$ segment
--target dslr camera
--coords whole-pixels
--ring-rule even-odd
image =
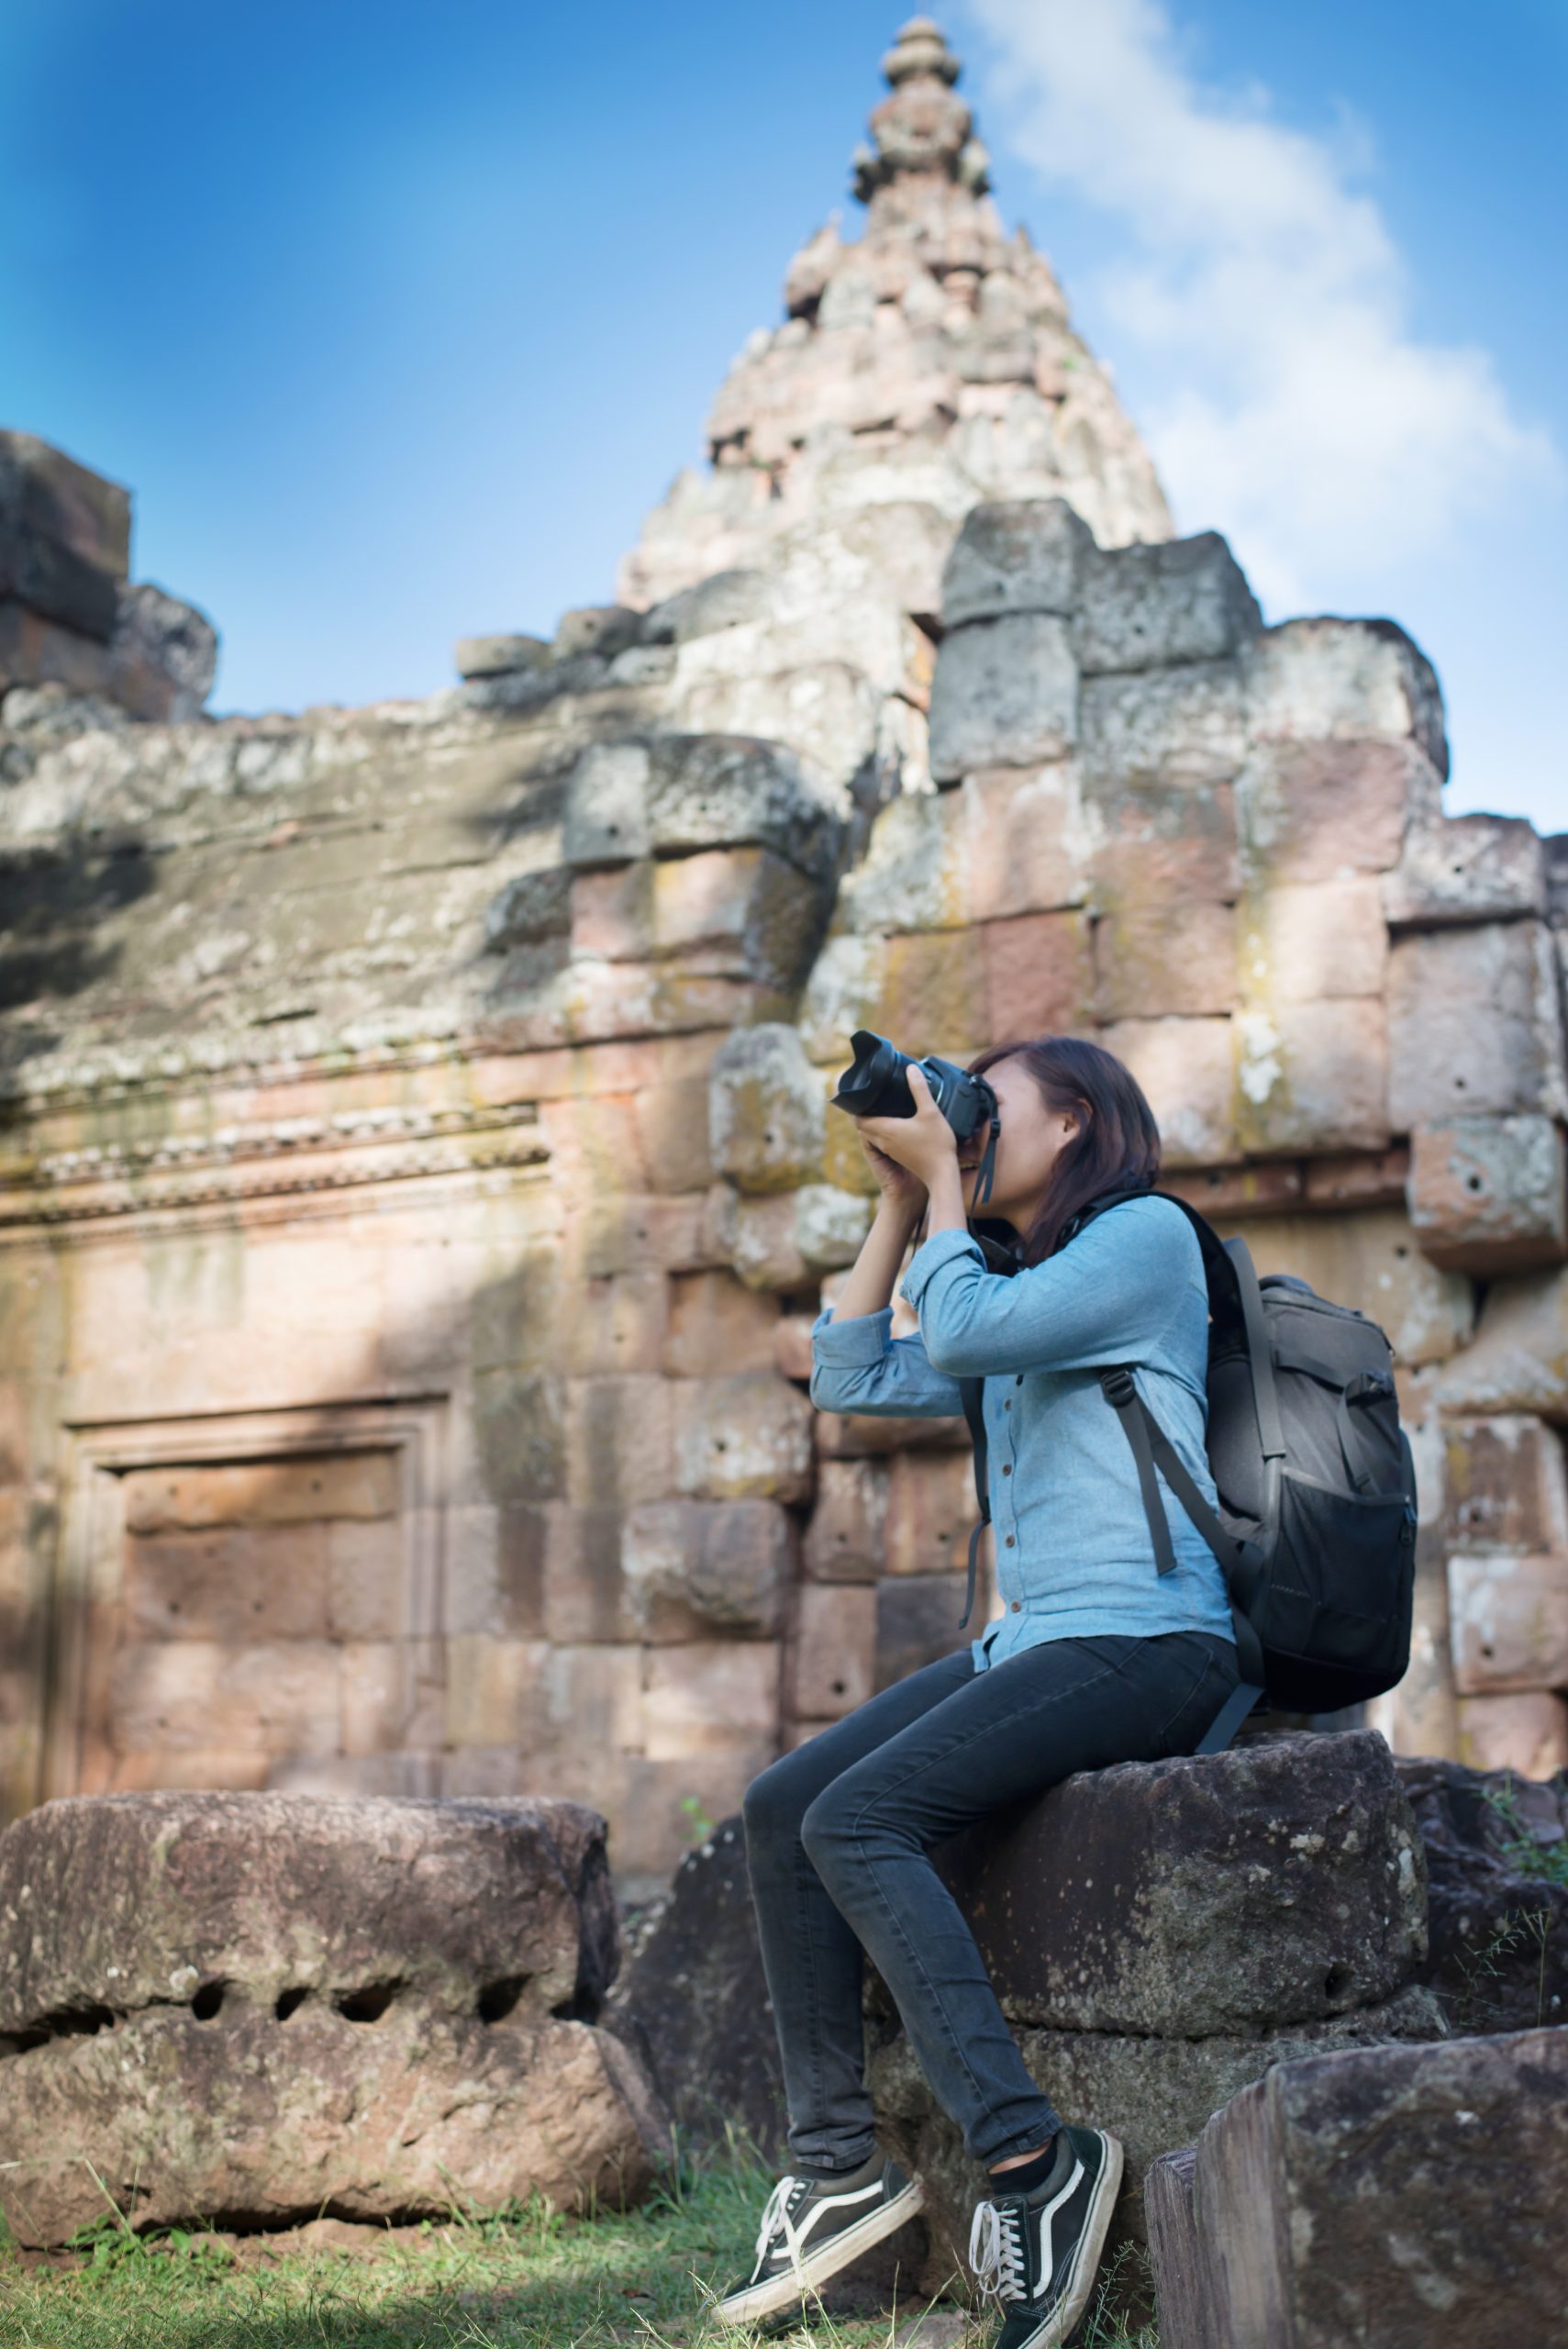
[[[876,1032],[862,1030],[851,1035],[852,1063],[840,1078],[830,1103],[854,1116],[912,1117],[916,1105],[906,1074],[911,1064],[920,1066],[936,1104],[961,1142],[988,1122],[990,1130],[976,1176],[973,1205],[977,1209],[990,1196],[1000,1117],[995,1092],[984,1077],[976,1076],[933,1054],[915,1061]]]

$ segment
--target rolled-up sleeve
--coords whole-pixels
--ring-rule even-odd
[[[825,1310],[812,1327],[813,1367],[809,1389],[811,1401],[819,1408],[835,1412],[886,1416],[939,1417],[961,1415],[963,1404],[957,1381],[933,1369],[921,1337],[891,1340],[892,1308],[842,1320],[832,1319]]]
[[[933,1372],[953,1379],[1008,1373],[1108,1366],[1123,1360],[1165,1330],[1181,1306],[1186,1264],[1180,1231],[1140,1203],[1102,1213],[1067,1249],[1012,1277],[991,1273],[973,1238],[956,1229],[939,1232],[915,1252],[901,1289],[918,1316],[925,1353]]]

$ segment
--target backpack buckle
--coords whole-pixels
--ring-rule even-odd
[[[1101,1371],[1102,1390],[1107,1400],[1119,1409],[1137,1400],[1136,1390],[1130,1369],[1125,1364]]]

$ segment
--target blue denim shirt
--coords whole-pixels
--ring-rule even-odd
[[[1207,1457],[1207,1291],[1197,1238],[1177,1205],[1145,1196],[1104,1210],[1057,1254],[1011,1278],[988,1272],[977,1243],[963,1230],[939,1231],[915,1252],[901,1288],[920,1320],[919,1336],[890,1341],[891,1308],[844,1321],[820,1315],[813,1329],[812,1402],[821,1408],[848,1413],[938,1417],[962,1414],[959,1378],[983,1375],[999,1613],[972,1643],[976,1670],[1048,1639],[1110,1634],[1140,1637],[1189,1629],[1233,1637],[1219,1564],[1157,1468],[1177,1565],[1159,1575],[1131,1450],[1118,1416],[1102,1397],[1097,1370],[1122,1361],[1207,1500],[1218,1498]]]

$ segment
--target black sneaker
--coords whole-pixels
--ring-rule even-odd
[[[1062,2129],[1051,2175],[1031,2193],[997,2194],[976,2204],[968,2254],[982,2290],[997,2299],[1006,2320],[991,2349],[1056,2349],[1067,2340],[1087,2308],[1122,2174],[1123,2154],[1118,2141],[1096,2128],[1068,2126]]]
[[[923,2187],[877,2147],[859,2168],[830,2180],[786,2175],[778,2180],[764,2209],[756,2243],[756,2264],[749,2280],[715,2303],[711,2313],[722,2322],[746,2324],[798,2304],[801,2299],[920,2211],[924,2202]]]

